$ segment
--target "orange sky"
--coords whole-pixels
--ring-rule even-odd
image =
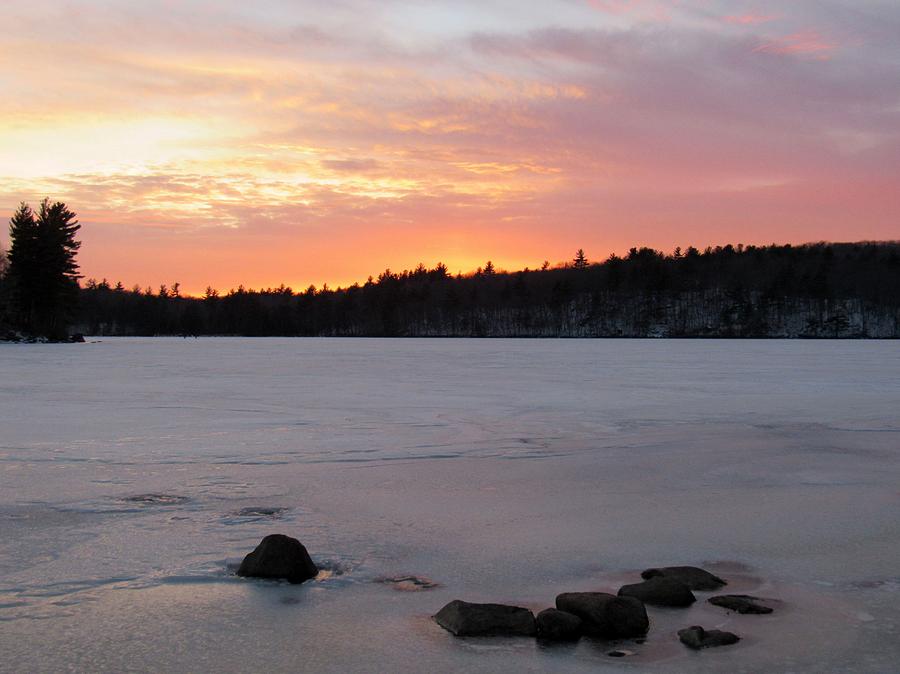
[[[190,293],[207,287],[343,285],[381,271],[444,261],[452,271],[470,271],[491,258],[499,268],[517,268],[568,259],[579,246],[594,260],[639,244],[663,248],[693,245],[900,238],[900,45],[900,6],[890,1],[560,0],[398,1],[210,0],[4,0],[0,15],[9,28],[0,45],[0,205],[9,215],[20,200],[63,199],[81,216],[84,243],[80,258],[85,275],[144,286],[177,281]]]

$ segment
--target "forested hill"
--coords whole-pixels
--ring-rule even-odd
[[[647,248],[633,249],[625,258],[613,257],[600,264],[585,264],[582,259],[559,268],[496,273],[492,266],[468,276],[451,276],[443,265],[398,273],[386,272],[364,284],[336,290],[311,288],[298,294],[287,288],[252,290],[240,288],[221,295],[210,289],[205,298],[186,298],[164,287],[155,293],[90,281],[82,291],[76,330],[97,335],[381,336],[548,337],[900,337],[900,242],[756,247],[728,246],[698,251],[692,248],[667,255]]]

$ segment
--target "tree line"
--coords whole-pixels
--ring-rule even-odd
[[[510,272],[500,270],[490,261],[473,273],[452,275],[444,264],[395,272],[389,269],[363,283],[336,289],[312,286],[298,293],[286,286],[254,290],[240,286],[223,294],[209,286],[203,297],[184,296],[179,283],[144,288],[90,279],[80,286],[76,254],[81,244],[74,238],[80,227],[65,203],[44,201],[36,213],[23,203],[10,220],[10,251],[5,257],[0,250],[0,330],[64,340],[70,330],[97,335],[381,336],[686,337],[900,337],[900,242],[799,245],[690,247],[667,253],[644,247],[592,263],[581,248],[568,263]]]
[[[387,270],[363,283],[344,288],[314,287],[298,292],[284,286],[256,290],[240,286],[223,294],[210,287],[202,298],[184,297],[178,285],[126,290],[121,283],[89,280],[81,294],[80,328],[91,334],[133,335],[359,336],[382,337],[423,336],[643,337],[650,336],[789,337],[900,337],[900,243],[819,244],[797,246],[724,246],[699,250],[692,247],[667,254],[650,248],[633,248],[625,257],[613,255],[600,263],[590,263],[581,249],[569,263],[511,272],[499,271],[490,261],[474,273],[453,276],[444,264],[396,272]]]

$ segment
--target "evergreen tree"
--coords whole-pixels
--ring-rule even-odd
[[[573,266],[577,269],[585,269],[588,265],[588,261],[582,248],[578,248],[577,252],[573,262]]]
[[[29,331],[34,320],[36,295],[33,291],[37,283],[36,274],[39,265],[38,254],[37,224],[34,213],[28,204],[22,202],[10,221],[9,275],[11,308],[16,325]]]
[[[13,307],[19,327],[29,334],[56,339],[64,339],[78,296],[78,267],[75,257],[81,243],[74,239],[80,227],[75,218],[75,214],[62,202],[51,203],[45,198],[37,215],[23,202],[10,220],[10,266],[9,273],[13,296]]]
[[[9,330],[9,283],[7,282],[8,262],[8,256],[4,250],[0,247],[0,333],[4,333]]]

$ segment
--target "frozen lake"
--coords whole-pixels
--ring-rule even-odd
[[[900,653],[900,348],[897,342],[554,340],[109,339],[82,345],[0,345],[0,671],[265,671],[368,672],[533,671],[895,671]],[[771,616],[733,616],[699,601],[690,609],[649,609],[652,625],[646,644],[618,644],[636,654],[617,660],[605,655],[614,646],[585,639],[575,646],[544,647],[529,639],[456,640],[428,618],[450,599],[509,602],[540,610],[562,591],[603,590],[638,580],[641,568],[673,564],[701,564],[732,581],[727,590],[781,599],[785,603]],[[235,578],[230,570],[265,534],[278,532],[298,537],[327,571],[314,582],[293,586]],[[677,642],[675,631],[693,624],[729,629],[744,637],[735,647],[692,653]],[[377,581],[410,575],[440,584],[432,590]]]

